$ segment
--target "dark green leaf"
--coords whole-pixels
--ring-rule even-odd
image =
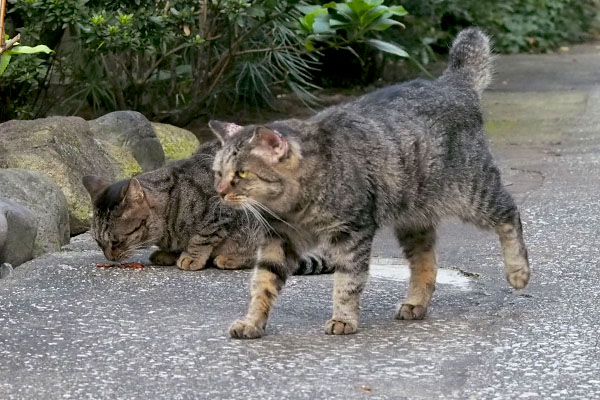
[[[10,61],[12,56],[9,54],[3,53],[5,54],[0,55],[0,75],[2,75],[6,69]]]
[[[6,52],[4,53],[9,54],[25,54],[44,53],[48,54],[54,51],[50,49],[47,46],[43,45],[39,45],[34,47],[26,46],[17,46]]]
[[[368,43],[368,44],[381,51],[399,56],[400,57],[409,57],[409,54],[403,49],[394,43],[381,41],[376,39],[369,39],[365,41]]]
[[[401,6],[390,6],[392,7],[388,7],[388,11],[392,13],[397,16],[403,16],[409,13],[403,8],[405,7]]]
[[[314,33],[318,34],[327,33],[334,33],[335,31],[336,30],[332,29],[329,23],[329,15],[318,15],[316,17],[312,27],[313,27],[313,29]]]
[[[405,26],[401,23],[397,21],[391,19],[385,18],[380,18],[372,23],[368,28],[371,30],[379,31],[383,31],[394,25],[400,26],[404,27]]]

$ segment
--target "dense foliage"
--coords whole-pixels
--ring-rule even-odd
[[[11,59],[16,55],[31,54],[43,53],[48,54],[53,51],[44,45],[39,45],[34,47],[21,45],[18,41],[19,37],[18,36],[12,39],[9,48],[9,36],[5,34],[5,43],[2,47],[2,52],[0,55],[0,76],[2,75],[10,63]]]
[[[261,105],[272,101],[277,90],[286,87],[308,103],[311,99],[311,74],[317,69],[316,50],[333,46],[349,46],[361,42],[400,56],[406,55],[400,47],[379,39],[379,33],[400,22],[394,19],[406,14],[402,6],[388,7],[382,5],[383,0],[353,0],[339,3],[331,2],[323,6],[302,1],[258,0],[156,0],[149,3],[139,0],[129,2],[88,0],[11,0],[13,21],[20,29],[23,40],[46,43],[56,49],[56,56],[49,59],[31,58],[9,67],[6,91],[14,100],[11,112],[31,117],[47,100],[38,96],[41,91],[58,97],[69,113],[77,113],[90,105],[98,112],[120,109],[136,109],[154,118],[183,124],[200,115],[212,113],[217,108],[238,103]],[[33,100],[30,94],[37,93]]]
[[[155,119],[184,124],[197,117],[235,108],[240,105],[269,105],[281,91],[292,91],[309,104],[315,84],[338,84],[334,78],[350,72],[350,84],[363,84],[377,78],[379,70],[372,65],[382,65],[381,53],[404,57],[411,55],[412,65],[420,67],[447,50],[452,38],[461,27],[478,24],[493,35],[496,51],[546,51],[567,40],[582,40],[596,19],[599,0],[386,0],[348,0],[329,1],[283,0],[9,0],[8,34],[21,32],[24,45],[45,44],[56,52],[48,56],[22,55],[13,59],[0,80],[0,119],[41,117],[49,111],[91,116],[118,109],[136,109]]]
[[[524,51],[532,51],[541,52],[553,49],[565,41],[582,41],[591,29],[598,26],[598,13],[600,5],[599,0],[505,0],[501,1],[471,0],[402,0],[401,2],[409,13],[405,19],[406,29],[400,32],[396,39],[406,46],[422,63],[426,63],[437,54],[446,51],[452,39],[461,28],[474,25],[480,26],[493,36],[495,52],[512,53]]]

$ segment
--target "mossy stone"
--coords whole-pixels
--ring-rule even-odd
[[[196,152],[200,145],[199,141],[193,133],[181,128],[167,124],[159,123],[151,123],[164,150],[167,161],[171,161],[183,159],[190,157]]]
[[[49,177],[60,187],[67,200],[71,235],[85,232],[89,227],[92,208],[89,196],[81,182],[81,177],[92,174],[114,179],[125,174],[117,161],[118,157],[111,156],[93,136],[86,121],[77,117],[51,117],[27,121],[9,121],[0,125],[0,168],[20,168],[36,171]]]

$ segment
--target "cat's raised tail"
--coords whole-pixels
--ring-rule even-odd
[[[469,80],[474,90],[480,95],[487,86],[491,83],[492,77],[492,65],[493,57],[491,53],[489,39],[479,28],[469,28],[460,32],[453,44],[450,51],[449,65],[444,75],[458,75]]]
[[[305,254],[299,258],[298,263],[298,269],[293,273],[296,275],[306,275],[329,274],[334,272],[334,265],[328,261],[328,257],[324,256],[320,254]]]

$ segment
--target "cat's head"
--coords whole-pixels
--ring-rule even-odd
[[[150,202],[138,180],[134,178],[123,180],[113,183],[103,178],[95,176],[84,176],[82,180],[83,184],[89,193],[93,204],[93,215],[92,230],[94,238],[103,251],[107,259],[113,261],[120,261],[130,256],[133,251],[148,243],[152,230],[150,220],[152,208]]]
[[[209,126],[222,143],[222,147],[216,154],[213,166],[215,173],[215,188],[225,203],[232,206],[257,205],[257,202],[274,211],[284,212],[288,210],[299,190],[297,179],[300,162],[302,158],[298,144],[294,139],[294,135],[287,127],[284,135],[277,127],[257,126],[241,126],[231,123],[215,121],[210,121]]]

